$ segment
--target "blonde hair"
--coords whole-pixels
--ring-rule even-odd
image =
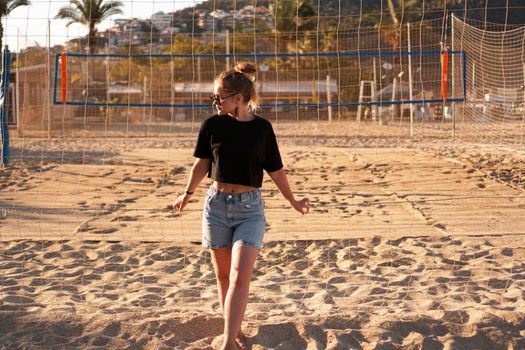
[[[248,104],[250,110],[255,111],[258,107],[258,96],[255,84],[255,75],[257,71],[255,65],[245,62],[241,62],[232,69],[227,70],[221,73],[215,78],[214,83],[219,85],[227,92],[231,94],[239,93],[243,97],[243,101]]]

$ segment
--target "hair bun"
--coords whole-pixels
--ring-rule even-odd
[[[234,69],[237,72],[245,74],[250,80],[254,81],[255,79],[255,75],[257,71],[256,66],[250,63],[242,62],[236,65]]]

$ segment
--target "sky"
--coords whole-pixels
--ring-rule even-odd
[[[75,24],[66,27],[67,21],[54,19],[60,8],[69,4],[69,0],[30,0],[32,5],[25,7],[20,7],[16,9],[7,17],[2,20],[4,27],[4,32],[3,45],[7,44],[12,52],[17,52],[26,47],[38,45],[47,47],[49,38],[52,46],[57,44],[61,44],[73,38],[86,35],[88,30],[86,26]],[[102,31],[112,26],[112,21],[119,18],[129,18],[133,17],[145,19],[150,17],[154,13],[161,11],[166,13],[193,6],[205,0],[120,0],[124,4],[123,15],[114,16],[98,25],[97,29]],[[48,35],[48,22],[50,19],[50,35]]]

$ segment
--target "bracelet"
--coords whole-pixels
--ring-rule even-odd
[[[187,195],[191,195],[195,192],[191,192],[186,190],[185,192]]]

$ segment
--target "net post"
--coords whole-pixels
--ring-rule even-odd
[[[229,42],[230,34],[228,29],[226,29],[225,33],[225,37],[226,55],[226,65],[225,69],[228,70],[230,69],[230,65],[229,58],[230,51]]]
[[[463,50],[462,52],[462,56],[463,64],[462,62],[463,74],[462,73],[463,80],[463,104],[464,102],[464,105],[467,100],[467,55],[466,51]],[[464,116],[464,111],[463,114]]]
[[[445,106],[447,99],[448,77],[449,53],[447,46],[446,48],[446,43],[442,43],[441,62],[441,92],[442,116],[442,122],[444,122],[446,115],[445,110]]]
[[[174,117],[175,108],[173,107],[174,95],[175,94],[173,81],[174,81],[174,63],[173,59],[170,59],[169,65],[170,69],[170,117],[170,121],[172,121]]]
[[[330,75],[327,75],[326,78],[326,89],[328,108],[328,121],[331,122],[332,122],[332,112],[333,112],[332,108],[331,91],[330,89],[331,79]]]
[[[378,84],[377,83],[377,75],[376,68],[377,64],[376,59],[377,58],[373,57],[373,73],[372,98],[372,102],[376,102],[376,89]],[[376,103],[372,104],[372,120],[376,121],[377,119],[378,121],[378,107]]]
[[[66,104],[67,94],[67,74],[66,70],[67,66],[67,56],[64,52],[62,55],[61,53],[61,62],[60,60],[61,66],[61,92],[62,104]]]
[[[412,67],[412,63],[411,46],[410,25],[411,24],[407,22],[407,35],[408,47],[407,47],[409,55],[408,56],[408,65],[409,87],[409,98],[411,102],[410,105],[410,137],[413,137],[413,132],[414,110],[414,106],[412,102],[414,100],[413,95],[413,86]]]
[[[391,104],[392,112],[390,115],[390,121],[388,122],[392,123],[393,122],[396,115],[396,98],[395,98],[398,85],[398,83],[397,76],[394,76],[392,86],[393,86],[391,98]]]
[[[201,57],[199,56],[196,57],[197,69],[197,78],[198,84],[197,82],[199,88],[197,92],[197,99],[199,102],[200,104],[201,92],[202,77],[201,68],[202,70],[201,63]]]
[[[54,71],[53,80],[53,104],[58,104],[57,97],[57,91],[58,87],[57,86],[58,78],[59,64],[60,54],[56,54],[55,57]]]
[[[523,64],[523,74],[522,97],[524,105],[525,105],[525,64]],[[525,128],[525,111],[523,111],[522,114],[522,128]]]
[[[362,106],[362,101],[364,93],[364,82],[362,81],[360,81],[359,91],[358,104],[357,108],[356,121],[359,122],[360,122],[361,118]]]
[[[48,92],[50,88],[49,84],[52,78],[51,63],[51,21],[52,20],[48,19],[47,28],[47,43],[48,47],[47,56],[47,66],[48,72],[46,81]],[[50,93],[46,98],[47,110],[48,123],[47,124],[47,135],[48,139],[51,138],[51,131],[52,125],[51,121],[52,115],[51,111],[52,101],[52,97]]]
[[[455,56],[452,56],[452,70],[451,74],[452,84],[451,86],[453,99],[456,97],[455,90],[455,71],[456,67],[455,62],[457,60]],[[454,52],[456,51],[455,42],[455,27],[454,23],[455,19],[454,13],[451,13],[451,46],[452,46],[451,50]],[[454,142],[456,138],[456,123],[455,102],[451,102],[451,110],[453,126],[452,130],[452,136]]]
[[[20,124],[19,121],[20,102],[19,95],[19,64],[17,64],[15,68],[15,113],[14,122],[16,123],[17,127],[17,132]],[[17,29],[17,45],[16,52],[19,53],[20,51],[20,46],[19,42],[20,30],[18,26]]]
[[[9,133],[8,125],[9,99],[10,75],[10,69],[11,55],[8,47],[6,44],[2,53],[2,69],[0,89],[0,125],[2,149],[1,155],[1,162],[3,166],[8,165],[10,158]]]
[[[143,122],[145,125],[147,118],[147,111],[146,107],[148,95],[147,86],[148,81],[147,76],[144,76],[143,79],[143,111],[142,116]]]

